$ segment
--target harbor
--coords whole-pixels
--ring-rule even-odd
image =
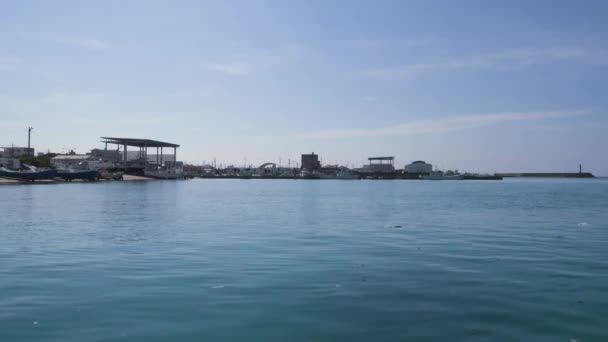
[[[506,173],[486,174],[453,170],[439,170],[433,165],[422,160],[417,160],[405,165],[401,168],[395,167],[395,156],[376,156],[367,158],[367,163],[359,167],[349,167],[338,165],[322,165],[320,155],[313,152],[301,154],[300,162],[285,166],[275,162],[267,162],[257,166],[244,164],[239,166],[232,164],[218,167],[216,163],[198,165],[183,163],[176,158],[180,144],[145,138],[101,137],[102,148],[94,148],[84,154],[78,154],[73,150],[60,154],[51,152],[34,154],[35,150],[30,145],[32,128],[28,127],[28,147],[7,147],[0,149],[0,184],[49,184],[65,182],[75,182],[149,180],[159,179],[172,180],[197,178],[212,179],[257,179],[272,180],[281,179],[304,180],[420,180],[445,181],[500,180],[513,177],[594,178],[593,173],[583,172],[581,164],[578,173]]]

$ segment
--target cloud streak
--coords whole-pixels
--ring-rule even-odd
[[[557,62],[572,62],[596,65],[608,65],[608,51],[595,50],[579,47],[562,47],[560,48],[531,48],[508,50],[501,52],[484,54],[463,58],[454,58],[441,61],[409,64],[401,66],[372,68],[360,71],[358,75],[385,80],[405,80],[413,78],[422,74],[429,73],[464,70],[496,69],[501,70]]]
[[[105,50],[112,49],[118,47],[118,45],[114,44],[94,38],[54,33],[38,33],[36,34],[27,34],[31,37],[48,43],[57,44],[89,50]]]
[[[574,118],[590,114],[584,111],[555,111],[553,112],[518,112],[500,113],[481,115],[471,115],[448,118],[433,119],[425,120],[417,120],[385,127],[367,129],[349,128],[299,133],[288,136],[294,139],[334,139],[388,136],[411,135],[441,133],[475,128],[509,122],[539,121],[557,119]]]
[[[250,74],[252,67],[248,64],[244,62],[233,62],[223,63],[203,62],[202,67],[208,70],[222,73],[235,76],[245,76]]]
[[[262,70],[266,70],[275,67],[287,65],[298,60],[307,53],[311,51],[307,48],[298,44],[290,44],[274,50],[260,50],[230,55],[219,60],[205,60],[200,64],[202,68],[210,71],[217,72],[233,76],[246,76],[254,74]]]

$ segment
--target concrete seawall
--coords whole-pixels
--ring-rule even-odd
[[[587,172],[582,172],[578,173],[496,173],[496,176],[505,177],[527,177],[548,178],[592,178],[596,177],[591,173]]]

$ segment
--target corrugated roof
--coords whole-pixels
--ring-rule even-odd
[[[394,157],[390,156],[391,157],[369,157],[368,160],[394,160]]]
[[[130,138],[103,137],[101,137],[102,141],[103,142],[122,145],[141,147],[176,147],[174,148],[180,147],[180,145],[171,143],[148,139]]]

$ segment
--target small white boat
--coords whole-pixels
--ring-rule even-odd
[[[156,170],[144,170],[144,175],[147,177],[161,179],[181,179],[185,178],[185,174],[183,170],[169,169],[160,169]]]
[[[144,175],[147,177],[161,179],[184,179],[188,174],[184,171],[182,162],[173,162],[171,163],[165,163],[164,165],[160,166],[151,167],[144,170]]]

